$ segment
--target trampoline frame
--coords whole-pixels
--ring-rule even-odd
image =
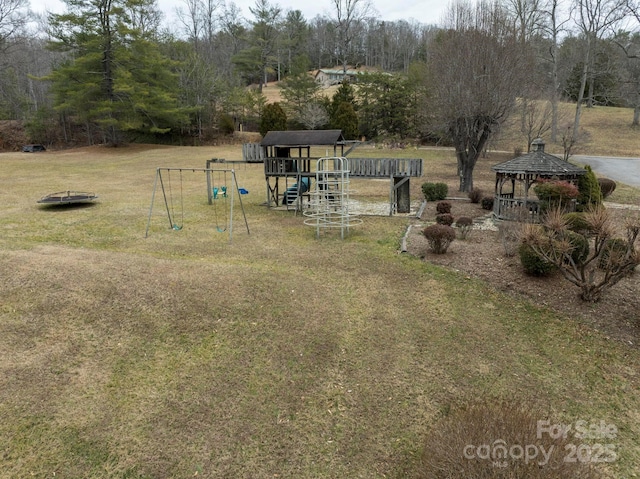
[[[37,203],[51,205],[61,205],[92,202],[99,197],[93,193],[81,192],[68,190],[66,191],[52,193],[41,198]]]

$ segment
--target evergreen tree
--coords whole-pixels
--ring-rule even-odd
[[[316,98],[320,89],[320,85],[307,73],[306,72],[289,77],[281,84],[281,94],[284,99],[283,107],[290,117],[298,120],[306,106],[316,102]]]
[[[358,117],[356,112],[351,103],[342,102],[337,107],[331,120],[331,128],[342,130],[342,134],[346,140],[358,139]]]
[[[283,131],[287,129],[287,118],[286,114],[279,104],[280,103],[273,103],[265,106],[263,110],[260,125],[260,132],[263,137],[269,131]]]
[[[248,8],[255,18],[252,29],[248,38],[249,47],[241,51],[232,58],[233,62],[245,76],[249,82],[257,81],[261,92],[264,84],[268,82],[268,75],[277,61],[278,42],[280,35],[281,9],[277,6],[271,5],[268,0],[256,0],[255,6]]]
[[[594,207],[602,204],[602,195],[598,179],[589,164],[585,166],[586,173],[579,178],[578,185],[579,195],[577,199],[577,209],[580,211],[587,211]]]
[[[362,127],[361,133],[368,137],[376,137],[381,135],[400,138],[413,137],[417,136],[417,125],[414,120],[418,110],[415,98],[414,86],[406,76],[392,75],[385,73],[368,73],[359,76],[358,88],[359,104],[358,112]]]
[[[357,106],[355,98],[355,93],[353,88],[349,83],[345,81],[340,86],[334,94],[327,108],[329,115],[329,123],[331,128],[336,129],[341,129],[345,139],[354,139],[358,137],[358,123]]]
[[[96,132],[101,135],[100,141],[115,146],[123,142],[125,133],[165,134],[182,125],[187,119],[186,111],[177,107],[178,85],[177,77],[173,72],[175,64],[161,54],[151,32],[135,26],[136,13],[155,9],[154,0],[66,0],[67,12],[63,14],[51,14],[49,18],[52,39],[51,49],[69,53],[68,60],[53,71],[46,79],[52,81],[52,90],[55,96],[55,108],[67,117],[84,126],[91,142],[95,141],[91,133]]]

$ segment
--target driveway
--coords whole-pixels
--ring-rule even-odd
[[[590,165],[597,174],[611,179],[621,183],[640,188],[640,158],[605,157],[595,156],[589,156],[575,155],[570,158],[577,163],[584,165]]]

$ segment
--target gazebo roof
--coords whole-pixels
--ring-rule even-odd
[[[587,172],[584,168],[574,165],[558,157],[544,152],[544,143],[540,138],[532,142],[532,151],[526,154],[499,164],[493,166],[492,168],[495,172],[503,174],[523,174],[541,176],[574,177],[583,175]]]

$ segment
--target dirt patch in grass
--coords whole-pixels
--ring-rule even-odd
[[[603,299],[598,303],[589,303],[580,299],[578,288],[571,284],[558,273],[545,277],[533,277],[524,272],[518,256],[507,256],[498,231],[487,211],[467,200],[451,200],[453,217],[467,216],[474,219],[474,228],[465,240],[458,239],[452,243],[446,254],[440,255],[429,252],[428,244],[422,233],[423,226],[433,221],[436,213],[435,203],[429,203],[419,221],[411,226],[407,238],[407,252],[423,258],[428,262],[446,267],[485,281],[498,290],[521,298],[526,297],[536,304],[553,310],[602,332],[610,337],[635,347],[640,347],[640,322],[638,314],[640,310],[640,271],[605,292]],[[610,207],[610,214],[621,219],[629,210]]]

